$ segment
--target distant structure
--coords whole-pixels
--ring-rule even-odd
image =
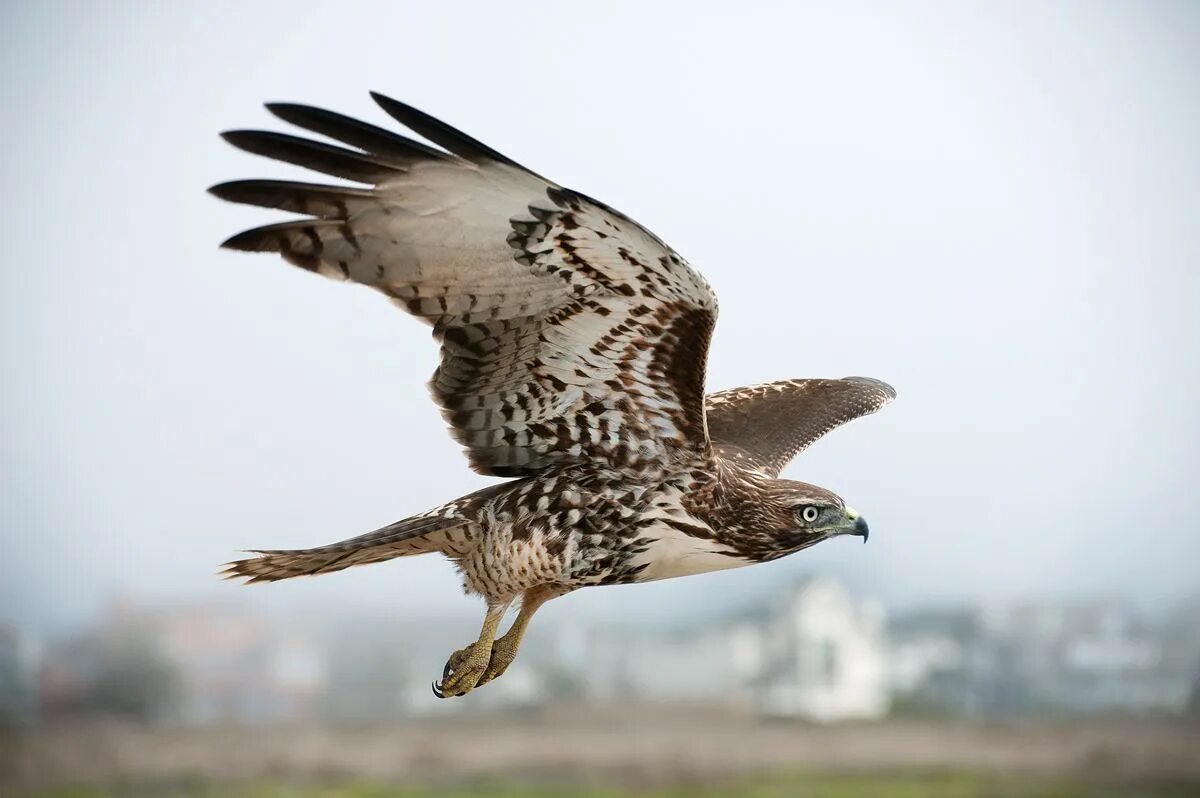
[[[578,622],[532,629],[525,655],[495,687],[458,706],[431,700],[426,680],[413,677],[429,668],[428,660],[457,639],[452,626],[431,618],[398,625],[390,610],[304,614],[294,621],[225,604],[169,605],[116,600],[86,633],[48,643],[0,625],[0,725],[52,722],[85,716],[115,716],[145,722],[193,725],[306,723],[311,722],[384,723],[408,716],[532,707],[559,699],[725,705],[761,715],[823,723],[878,719],[890,713],[962,716],[1162,713],[1200,717],[1200,600],[1147,618],[1119,601],[1046,602],[994,608],[959,607],[886,616],[878,604],[856,596],[837,578],[817,575],[781,589],[765,604],[697,627],[616,627]]]
[[[769,716],[792,717],[818,722],[882,718],[889,710],[889,683],[884,615],[879,605],[854,599],[838,579],[824,576],[808,578],[782,593],[774,602],[725,622],[663,634],[646,631],[621,634],[620,645],[597,645],[597,651],[620,652],[592,662],[592,676],[588,691],[605,697],[627,695],[644,700],[733,703]]]
[[[87,634],[52,647],[41,673],[41,702],[49,719],[85,714],[124,717],[144,721],[190,725],[279,723],[309,719],[326,687],[324,653],[313,639],[234,607],[215,605],[154,606],[118,599],[106,609],[99,624]]]
[[[308,720],[316,713],[316,705],[326,688],[327,652],[305,632],[270,624],[251,614],[223,608],[185,606],[159,610],[143,620],[154,627],[162,655],[178,674],[176,720],[191,725],[218,723],[275,723]]]
[[[762,628],[762,671],[755,684],[758,709],[766,715],[793,716],[821,722],[883,718],[890,708],[888,657],[884,612],[878,604],[853,599],[841,582],[824,575],[804,581],[774,609]]]
[[[1190,687],[1200,665],[1200,640],[1190,614],[1180,613],[1157,624],[1146,623],[1128,605],[1118,602],[1034,603],[990,610],[972,609],[916,613],[899,618],[892,628],[892,688],[900,708],[962,714],[1024,714],[1040,712],[1071,714],[1106,712],[1178,712],[1187,705]]]
[[[585,696],[604,700],[630,698],[648,702],[712,703],[747,706],[753,701],[752,682],[760,672],[763,658],[763,635],[761,627],[753,621],[738,620],[724,623],[711,622],[700,628],[687,627],[663,631],[643,628],[599,629],[588,636],[584,657],[589,665],[587,683],[581,686]]]

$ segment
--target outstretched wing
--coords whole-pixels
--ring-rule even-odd
[[[831,430],[853,419],[875,412],[896,397],[895,389],[882,381],[859,377],[841,379],[807,379],[780,381],[714,393],[706,398],[707,422],[713,444],[727,444],[735,447],[734,454],[749,458],[761,469],[776,477],[793,457]]]
[[[223,199],[305,214],[307,218],[256,228],[230,238],[224,246],[237,250],[279,252],[287,261],[313,272],[374,287],[410,313],[430,323],[441,346],[441,362],[430,383],[432,394],[478,472],[504,476],[529,475],[551,464],[590,461],[630,464],[707,451],[703,398],[705,364],[717,303],[707,283],[664,243],[634,221],[599,202],[548,181],[462,133],[413,108],[380,95],[372,95],[389,115],[445,150],[436,149],[372,125],[308,106],[272,104],[267,109],[286,121],[356,148],[352,149],[264,131],[233,131],[223,136],[238,148],[367,185],[358,187],[261,180],[224,183],[210,190]]]

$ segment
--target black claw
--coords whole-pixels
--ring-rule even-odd
[[[434,695],[440,699],[444,698],[446,697],[442,689],[441,683],[434,681],[431,686]]]
[[[448,661],[445,666],[443,671],[442,678],[443,681],[447,679],[452,675],[454,671],[449,661]]]

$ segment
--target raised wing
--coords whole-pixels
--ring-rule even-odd
[[[707,451],[703,398],[707,350],[716,315],[716,300],[706,282],[663,242],[629,218],[588,197],[553,184],[466,135],[413,108],[380,95],[372,95],[390,116],[446,150],[436,149],[372,125],[308,106],[272,104],[267,109],[288,122],[355,147],[351,149],[265,131],[233,131],[223,136],[238,148],[367,185],[357,187],[263,180],[228,182],[210,190],[223,199],[300,213],[308,217],[245,231],[224,243],[233,250],[278,252],[292,264],[328,277],[372,286],[410,313],[432,324],[441,346],[441,362],[430,383],[430,390],[477,472],[503,476],[529,475],[551,464],[590,461],[630,464]]]
[[[859,377],[840,379],[806,379],[781,381],[719,392],[709,395],[706,400],[708,429],[713,443],[733,445],[735,454],[748,458],[772,476],[776,476],[793,457],[831,430],[853,419],[875,412],[896,397],[895,389],[882,381]]]

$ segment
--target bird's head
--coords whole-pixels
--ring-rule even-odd
[[[867,540],[870,531],[866,522],[855,510],[846,506],[842,499],[831,491],[814,485],[790,480],[776,479],[763,491],[762,502],[772,521],[780,540],[789,551],[796,551],[826,539],[842,535],[854,535]]]

